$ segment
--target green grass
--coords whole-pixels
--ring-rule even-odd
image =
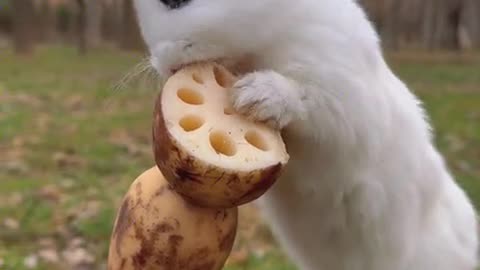
[[[62,47],[41,48],[33,58],[18,58],[9,51],[0,51],[0,259],[4,260],[5,269],[26,269],[23,263],[25,257],[39,249],[39,240],[46,238],[54,239],[58,249],[62,250],[74,236],[86,239],[88,250],[94,254],[99,266],[105,259],[113,221],[121,198],[131,182],[140,173],[154,164],[150,150],[150,122],[153,99],[157,92],[151,80],[140,81],[115,92],[111,87],[143,59],[141,55],[122,52],[112,49],[97,50],[85,57],[78,56],[74,49]],[[424,102],[436,132],[436,142],[458,180],[468,193],[477,207],[480,207],[480,74],[480,62],[477,57],[465,58],[427,56],[422,58],[394,56],[390,60],[401,78],[405,80]],[[252,255],[242,264],[231,266],[228,270],[294,270],[280,252],[275,250],[260,259]],[[19,221],[19,229],[8,229],[2,225],[5,217]],[[59,266],[40,264],[38,269],[65,269]]]

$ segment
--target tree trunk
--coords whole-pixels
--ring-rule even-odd
[[[86,31],[87,27],[87,10],[85,1],[90,1],[88,0],[77,0],[77,37],[78,38],[77,42],[78,50],[81,55],[86,54],[88,48]]]
[[[143,41],[137,21],[135,12],[132,0],[123,0],[122,11],[122,30],[120,38],[121,42],[121,46],[123,49],[130,50],[143,51],[145,48]]]
[[[381,1],[375,0],[375,6],[378,10],[376,12],[377,14],[375,20],[381,27],[378,27],[379,32],[382,36],[385,46],[392,49],[399,49],[407,47],[418,47],[421,39],[421,32],[418,26],[422,23],[423,2],[419,2],[418,0],[404,0],[400,1],[396,0],[385,0]],[[378,8],[379,5],[382,8]]]
[[[459,44],[461,49],[469,50],[475,48],[480,48],[480,0],[466,0],[462,6],[460,17],[459,38]]]
[[[391,1],[392,0],[359,0],[359,3],[365,8],[369,18],[374,24],[378,32],[383,32],[383,30],[386,18],[387,9]]]
[[[424,14],[423,38],[426,48],[431,49],[459,49],[458,37],[460,21],[461,5],[462,0],[425,0],[426,5]]]
[[[35,22],[35,16],[34,5],[32,0],[14,0],[11,1],[14,13],[13,18],[14,41],[14,45],[16,53],[26,55],[32,54],[34,50],[35,40],[34,28]]]
[[[11,36],[13,31],[12,20],[12,8],[10,3],[8,2],[0,2],[0,34],[3,34],[7,36]]]
[[[102,1],[102,38],[107,41],[111,41],[112,42],[116,40],[116,34],[119,28],[119,11],[117,7],[116,1]]]
[[[56,7],[54,6],[46,0],[43,0],[40,5],[40,10],[38,18],[39,18],[39,24],[41,27],[41,31],[40,41],[51,41],[55,39],[57,34],[57,24]]]
[[[85,0],[86,16],[85,35],[86,43],[88,48],[98,47],[101,42],[101,26],[102,18],[101,20],[102,12],[102,0]]]
[[[77,8],[77,3],[69,1],[68,3],[62,3],[57,6],[57,10],[56,15],[57,19],[57,25],[56,27],[59,35],[65,42],[76,44],[77,42],[77,31],[78,33],[77,26],[77,16],[76,12]]]
[[[415,48],[440,49],[470,49],[475,47],[480,48],[480,0],[361,0],[360,2],[366,9],[371,18],[376,24],[386,47],[393,49]]]

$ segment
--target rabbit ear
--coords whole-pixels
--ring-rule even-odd
[[[182,7],[186,5],[193,0],[159,0],[170,9],[177,9]]]

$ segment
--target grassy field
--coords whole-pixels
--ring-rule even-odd
[[[157,93],[152,79],[141,80],[117,91],[111,89],[143,56],[110,50],[97,50],[85,57],[79,57],[74,49],[59,47],[42,48],[32,59],[15,58],[9,51],[0,51],[0,269],[104,269],[112,224],[121,198],[132,181],[140,173],[153,165],[150,147],[150,122],[153,98]],[[480,57],[470,56],[404,54],[389,57],[393,66],[425,103],[437,133],[437,143],[459,181],[466,189],[476,205],[480,208]],[[242,211],[242,221],[239,235],[228,269],[294,270],[278,250],[266,226],[258,219],[255,209],[246,206]]]

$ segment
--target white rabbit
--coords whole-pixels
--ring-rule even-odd
[[[217,60],[235,67],[241,63],[243,76],[233,88],[232,101],[237,110],[253,119],[263,121],[282,129],[291,159],[283,176],[258,202],[285,252],[301,270],[473,270],[477,265],[478,236],[476,215],[472,204],[453,179],[433,142],[429,124],[419,101],[393,73],[384,60],[377,35],[360,6],[352,0],[134,0],[142,32],[151,54],[151,63],[160,75],[165,77],[182,65],[198,61]]]

